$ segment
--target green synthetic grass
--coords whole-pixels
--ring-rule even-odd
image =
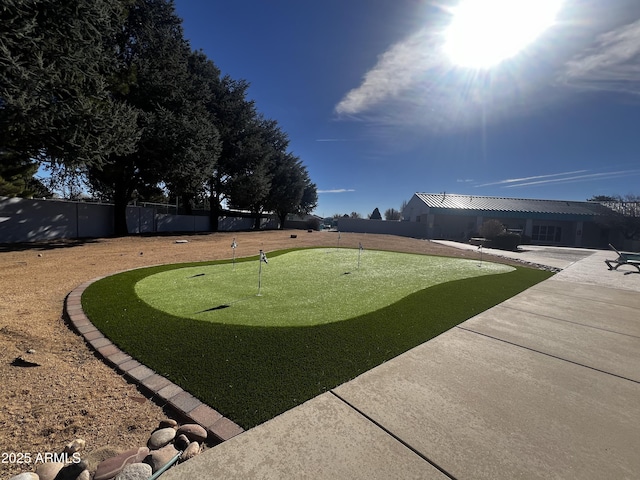
[[[136,295],[136,284],[153,275],[185,269],[216,267],[232,267],[228,262],[209,262],[200,264],[169,265],[135,270],[105,278],[91,285],[82,296],[83,308],[94,324],[120,348],[191,393],[246,429],[261,423],[390,359],[533,285],[549,277],[552,273],[519,267],[508,273],[455,280],[420,289],[393,303],[347,320],[302,327],[296,326],[267,327],[200,321],[170,314],[151,307]],[[276,265],[277,254],[271,253],[263,271]],[[258,266],[254,258],[236,262],[236,270],[246,261]],[[487,268],[489,264],[478,267],[476,262],[470,262],[469,269]],[[262,300],[267,297],[267,277],[262,277],[265,283]],[[456,263],[456,259],[439,259],[445,269],[447,260]],[[366,269],[363,252],[361,270]],[[237,308],[233,306],[214,313]]]
[[[334,249],[303,249],[272,257],[268,265],[257,261],[232,264],[205,265],[173,269],[151,275],[136,283],[135,290],[138,297],[156,309],[176,316],[221,323],[257,326],[306,326],[345,320],[374,311],[396,302],[417,291],[439,283],[477,276],[509,272],[515,269],[507,265],[441,257],[391,252],[332,248]],[[260,279],[260,296],[258,296],[258,283]]]

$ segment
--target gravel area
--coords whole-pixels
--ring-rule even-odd
[[[2,287],[0,313],[0,453],[29,453],[34,457],[39,453],[60,452],[68,442],[80,437],[86,441],[86,452],[107,446],[121,450],[143,445],[161,420],[175,414],[146,398],[143,392],[101,361],[81,338],[68,327],[63,316],[63,301],[69,292],[85,281],[131,268],[160,264],[230,258],[232,254],[231,243],[236,237],[238,257],[256,255],[261,248],[267,252],[284,248],[307,246],[334,246],[357,247],[360,242],[367,249],[384,249],[478,259],[478,252],[461,250],[427,241],[395,236],[328,232],[287,231],[228,233],[174,236],[134,237],[11,245],[0,245],[0,283]],[[0,464],[0,477],[5,478],[30,469],[10,461]],[[504,264],[508,259],[496,259]]]

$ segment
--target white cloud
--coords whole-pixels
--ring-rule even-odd
[[[318,194],[335,193],[343,193],[354,192],[357,190],[353,189],[346,189],[342,188],[344,189],[336,189],[322,190],[318,190],[317,192]]]
[[[365,74],[362,84],[358,87],[348,92],[335,108],[336,113],[340,115],[354,115],[364,112],[373,106],[398,95],[414,84],[418,76],[437,63],[429,44],[429,34],[427,29],[423,29],[404,40],[392,46],[385,52],[379,56],[377,64]]]
[[[570,176],[562,178],[551,179],[527,182],[507,186],[504,188],[515,188],[527,186],[538,186],[547,185],[552,183],[556,184],[573,183],[586,181],[610,179],[617,178],[640,175],[640,170],[624,170],[622,171],[615,171],[599,173]]]
[[[520,178],[511,179],[507,179],[494,182],[478,185],[475,187],[481,187],[499,185],[519,184],[523,182],[532,181],[530,180],[546,179],[554,177],[564,177],[570,175],[579,174],[587,172],[587,170],[578,170],[576,171],[566,172],[554,174],[550,174],[533,176]]]
[[[557,184],[574,183],[588,181],[612,179],[617,178],[640,175],[640,169],[630,169],[626,170],[618,170],[595,173],[586,173],[590,170],[580,170],[555,174],[540,175],[534,176],[511,179],[507,179],[475,186],[477,187],[495,186],[499,185],[503,188],[513,188],[549,185],[550,184]]]
[[[602,90],[617,91],[640,94],[640,19],[600,35],[593,46],[585,51],[573,57],[566,65],[560,76],[561,82],[567,85],[580,88]]]
[[[550,105],[557,106],[567,97],[567,90],[561,86],[584,90],[593,89],[640,94],[640,19],[597,36],[592,45],[572,57],[561,58],[568,53],[566,49],[555,49],[552,41],[560,41],[557,37],[550,37],[513,59],[488,72],[455,67],[443,52],[444,30],[437,27],[424,28],[393,45],[378,57],[378,61],[364,76],[360,85],[347,93],[335,107],[337,116],[367,123],[375,138],[395,140],[401,145],[407,135],[426,131],[444,133],[473,126],[492,124],[516,117],[524,116]],[[571,29],[557,30],[570,36],[587,30],[579,28],[580,32]],[[540,68],[540,55],[546,56],[543,63],[550,68]]]
[[[535,108],[539,108],[545,103],[535,94],[540,87],[536,82],[537,76],[506,68],[498,68],[490,73],[454,66],[443,50],[444,42],[444,29],[433,26],[421,30],[393,45],[379,57],[375,66],[366,73],[360,86],[348,92],[334,108],[339,117],[366,122],[375,132],[375,137],[379,139],[388,135],[391,139],[403,137],[415,130],[420,131],[446,132],[454,129],[496,121],[519,114],[529,113]],[[547,102],[553,103],[552,97],[548,95]]]

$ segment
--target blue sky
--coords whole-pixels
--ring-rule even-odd
[[[290,138],[290,150],[302,159],[319,191],[318,216],[357,212],[365,217],[375,209],[399,208],[416,192],[440,192],[507,197],[584,200],[593,195],[640,194],[640,2],[636,0],[564,0],[554,24],[521,52],[491,69],[477,70],[454,65],[443,50],[445,32],[458,0],[325,0],[318,2],[299,0],[175,0],[176,9],[193,49],[202,49],[225,74],[251,82],[249,96],[265,116],[276,119]]]

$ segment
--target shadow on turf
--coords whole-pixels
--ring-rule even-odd
[[[231,306],[240,302],[246,301],[256,296],[252,295],[251,296],[247,296],[231,302],[206,309],[195,313],[195,314],[199,314],[220,310],[225,309],[231,307]]]
[[[232,305],[224,304],[223,304],[218,306],[203,310],[204,311],[197,312],[197,314],[209,312],[223,309],[228,308]]]

